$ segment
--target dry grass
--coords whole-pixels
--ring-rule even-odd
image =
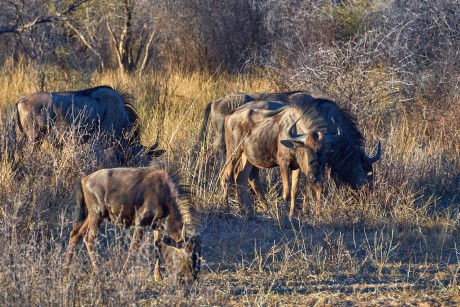
[[[0,170],[0,273],[1,302],[5,305],[123,305],[130,303],[141,305],[185,304],[190,305],[251,305],[424,304],[459,304],[459,203],[460,163],[458,109],[434,111],[432,120],[416,118],[418,112],[403,114],[390,121],[374,114],[375,124],[368,122],[361,125],[370,145],[377,139],[383,139],[384,157],[377,164],[375,190],[358,193],[329,184],[321,208],[321,217],[316,219],[311,215],[299,216],[292,224],[286,221],[287,211],[280,196],[281,184],[277,170],[262,172],[271,206],[269,212],[258,212],[255,220],[247,221],[233,200],[227,208],[222,200],[219,182],[220,163],[209,146],[196,146],[205,104],[231,92],[279,90],[262,78],[246,76],[216,76],[184,73],[154,74],[127,77],[109,73],[67,81],[73,76],[56,76],[49,79],[50,91],[77,89],[100,84],[124,84],[136,98],[136,104],[145,128],[142,138],[145,144],[152,144],[159,135],[161,147],[167,149],[164,159],[184,182],[191,185],[196,205],[203,217],[206,228],[204,235],[203,266],[199,281],[186,288],[166,282],[157,285],[153,279],[151,236],[145,236],[139,256],[133,261],[127,278],[120,278],[118,272],[126,253],[131,231],[124,231],[104,223],[99,234],[100,273],[93,275],[83,244],[72,265],[72,277],[67,282],[61,278],[61,265],[68,239],[74,204],[71,186],[78,177],[103,167],[118,166],[110,150],[104,150],[96,139],[82,146],[69,142],[60,150],[45,145],[32,155],[32,148],[26,147],[22,153],[7,154],[14,149],[12,106],[20,96],[37,90],[33,68],[5,65],[0,74],[1,149]],[[448,114],[452,125],[441,124]]]

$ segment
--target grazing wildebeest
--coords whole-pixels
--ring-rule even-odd
[[[326,120],[308,103],[305,107],[288,106],[272,111],[241,108],[225,118],[225,136],[227,155],[226,164],[222,173],[221,182],[227,197],[229,183],[233,181],[237,184],[239,200],[249,211],[249,215],[252,215],[252,209],[247,191],[249,183],[262,204],[266,209],[267,203],[261,191],[258,176],[258,169],[271,168],[279,165],[283,184],[283,197],[287,206],[291,200],[290,217],[294,216],[295,200],[300,170],[306,175],[310,186],[316,190],[317,204],[316,212],[317,216],[321,190],[321,178],[324,172],[326,161],[326,152],[340,137],[340,130],[335,136],[328,133]],[[292,169],[292,190],[289,182],[289,169]]]
[[[225,117],[237,108],[251,101],[282,101],[301,105],[313,100],[313,97],[304,91],[293,91],[289,92],[269,93],[243,93],[231,94],[224,97],[213,102],[208,103],[205,110],[202,127],[200,131],[199,138],[201,142],[205,142],[208,125],[209,120],[212,127],[216,134],[213,148],[218,151],[220,155],[225,156],[225,144],[224,125]]]
[[[94,269],[97,270],[97,263],[94,250],[94,245],[100,223],[105,219],[123,227],[135,226],[135,230],[129,252],[121,273],[125,272],[130,255],[139,248],[144,226],[149,226],[158,232],[155,236],[155,245],[160,251],[159,259],[155,259],[155,277],[159,276],[159,261],[161,257],[167,263],[173,263],[180,266],[175,268],[177,274],[185,281],[196,279],[200,266],[201,241],[200,232],[200,221],[190,201],[189,193],[174,182],[163,167],[155,166],[150,167],[102,169],[82,178],[75,186],[77,199],[77,209],[78,217],[70,234],[70,239],[62,274],[66,275],[76,245],[82,237],[86,246]],[[171,245],[171,249],[163,245]]]
[[[47,93],[41,92],[31,94],[19,100],[17,104],[18,129],[19,139],[23,140],[26,138],[37,146],[41,143],[47,134],[51,134],[50,140],[54,146],[62,146],[72,128],[79,133],[79,142],[86,142],[90,136],[98,133],[113,138],[122,150],[129,148],[134,155],[144,151],[150,155],[159,156],[163,151],[154,151],[156,144],[150,148],[142,147],[140,141],[140,126],[138,120],[138,116],[134,107],[131,103],[130,95],[114,89],[108,86],[100,86],[79,91]]]
[[[338,125],[343,132],[342,137],[336,142],[332,146],[327,154],[327,164],[331,170],[331,174],[335,181],[339,184],[343,182],[349,184],[352,188],[356,189],[366,184],[371,184],[373,180],[373,169],[372,164],[378,161],[381,156],[381,145],[378,141],[377,148],[377,153],[371,157],[366,154],[364,150],[365,141],[363,136],[357,126],[356,119],[345,109],[340,107],[335,103],[326,99],[315,99],[301,106],[307,106],[316,110],[326,122],[327,126],[327,133],[334,134]],[[236,110],[245,109],[276,110],[289,105],[289,103],[279,101],[275,102],[271,101],[254,101],[241,106]]]
[[[364,148],[365,140],[357,125],[355,117],[345,109],[340,107],[335,103],[326,99],[315,99],[314,103],[317,107],[318,112],[324,116],[328,123],[328,130],[332,131],[337,124],[343,131],[343,135],[338,142],[336,142],[327,156],[327,163],[331,170],[331,175],[337,183],[345,182],[354,189],[359,188],[367,184],[372,184],[373,180],[373,168],[372,164],[378,161],[382,156],[380,140],[377,144],[377,151],[375,155],[371,157],[366,154]]]

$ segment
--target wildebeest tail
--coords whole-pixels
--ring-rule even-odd
[[[206,140],[206,135],[208,123],[211,107],[212,102],[211,102],[209,103],[208,103],[205,110],[203,122],[199,135],[199,141],[201,142],[205,142]]]
[[[76,196],[76,207],[74,216],[74,220],[75,224],[79,223],[83,223],[87,215],[87,210],[83,191],[82,184],[81,180],[79,180],[75,183],[74,188]]]
[[[20,133],[23,134],[24,132],[22,125],[20,121],[19,111],[18,104],[19,106],[19,102],[17,102],[15,106],[16,110],[15,111],[15,120]]]

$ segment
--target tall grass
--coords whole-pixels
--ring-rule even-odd
[[[222,198],[219,177],[222,165],[209,144],[197,144],[205,104],[232,92],[282,91],[262,76],[183,73],[152,73],[128,76],[113,72],[77,77],[71,82],[55,73],[48,74],[46,88],[51,91],[74,90],[101,84],[116,86],[121,84],[133,94],[143,127],[142,142],[150,146],[158,138],[166,153],[161,159],[191,187],[195,204],[203,217],[206,228],[204,234],[203,267],[199,280],[189,288],[179,287],[165,281],[160,284],[154,282],[151,237],[145,235],[139,255],[132,263],[125,279],[118,275],[132,232],[103,223],[98,239],[101,269],[97,275],[91,271],[84,245],[74,260],[70,280],[63,280],[60,273],[74,210],[73,184],[80,176],[104,167],[120,166],[110,149],[105,149],[95,138],[83,146],[69,141],[60,150],[44,143],[38,151],[28,145],[19,152],[14,148],[14,103],[21,96],[37,90],[36,69],[30,66],[6,64],[0,71],[1,152],[0,169],[0,286],[3,290],[1,300],[4,305],[120,305],[129,304],[162,305],[166,304],[215,305],[249,304],[253,305],[334,304],[355,302],[382,303],[398,302],[458,303],[459,241],[459,208],[460,154],[455,116],[444,110],[431,110],[430,120],[417,119],[417,112],[399,115],[388,122],[386,111],[378,110],[371,116],[376,122],[359,123],[368,141],[368,152],[377,139],[382,139],[384,155],[376,165],[375,189],[355,192],[346,187],[337,187],[329,180],[320,208],[321,215],[318,219],[311,214],[301,214],[291,222],[286,221],[287,211],[280,196],[281,185],[278,170],[262,171],[270,205],[268,212],[258,212],[255,220],[246,220],[233,196],[227,206]],[[441,114],[446,114],[454,124],[446,125]],[[457,107],[448,112],[459,115]]]

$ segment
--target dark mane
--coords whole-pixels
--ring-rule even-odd
[[[91,88],[75,91],[61,92],[64,93],[71,93],[77,95],[82,95],[82,96],[91,94],[93,92],[100,89],[108,89],[112,90],[114,89],[110,86],[106,85],[100,85],[102,86],[98,86]]]
[[[174,179],[170,178],[170,181],[172,185],[171,190],[173,197],[175,194],[175,203],[180,214],[183,222],[186,228],[186,232],[188,236],[197,236],[202,232],[200,219],[195,209],[191,204],[191,196],[190,187],[186,185],[179,185],[174,183]]]
[[[333,105],[335,110],[338,112],[342,122],[341,127],[344,131],[347,140],[352,143],[349,145],[363,150],[365,144],[365,140],[362,134],[358,129],[357,121],[355,116],[351,114],[348,110],[336,104],[336,103],[326,99],[315,99],[314,102],[320,107],[324,104],[329,104]]]
[[[263,111],[260,113],[263,113],[263,117],[268,118],[275,116],[279,114],[285,110],[286,110],[286,107],[285,107],[274,110],[268,110],[252,109],[258,111]]]
[[[163,176],[168,177],[166,178],[170,179],[165,181],[168,182],[170,191],[171,191],[172,202],[170,203],[179,214],[182,220],[186,227],[186,232],[188,236],[199,236],[202,230],[201,225],[201,221],[195,209],[192,205],[190,187],[187,185],[178,184],[179,180],[173,175],[167,171],[166,167],[163,163],[152,161],[148,167],[161,172]]]
[[[310,129],[321,132],[326,133],[328,132],[328,127],[327,123],[324,118],[317,110],[314,106],[313,104],[308,104],[300,106],[298,105],[290,104],[290,108],[292,108],[296,110],[301,114],[304,119],[304,121],[307,125],[307,129]]]
[[[270,95],[284,95],[289,96],[294,94],[306,92],[302,90],[293,90],[295,91],[281,92],[275,92],[265,93],[261,92],[247,93],[235,93],[237,94],[250,95],[248,96],[257,95],[265,95],[263,94]]]
[[[118,83],[113,89],[111,86],[105,85],[99,86],[85,91],[89,91],[102,88],[106,88],[111,89],[115,91],[120,95],[122,100],[124,104],[124,108],[128,116],[128,118],[132,126],[132,133],[134,141],[140,143],[140,134],[142,133],[143,129],[139,119],[138,113],[134,105],[135,100],[133,94],[129,93],[124,84]]]
[[[126,112],[127,112],[128,118],[132,125],[132,129],[133,136],[135,141],[140,143],[140,135],[142,132],[143,128],[140,122],[139,118],[138,113],[134,105],[134,96],[128,92],[123,84],[118,84],[114,90],[119,93],[124,103],[124,107]]]

